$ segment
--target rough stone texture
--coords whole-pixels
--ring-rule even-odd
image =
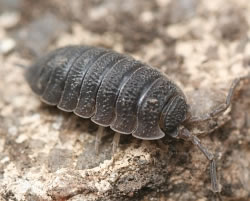
[[[99,156],[94,154],[94,143],[97,126],[89,121],[45,105],[31,92],[23,77],[23,68],[31,62],[31,56],[26,54],[31,44],[29,40],[24,49],[17,48],[18,52],[11,49],[6,53],[0,53],[0,201],[10,201],[67,200],[71,201],[90,200],[121,200],[148,201],[197,200],[202,201],[219,199],[219,195],[214,195],[210,189],[209,165],[204,156],[191,143],[175,140],[167,137],[158,143],[138,140],[128,136],[122,136],[119,151],[112,157],[110,152],[113,132],[107,128]],[[52,13],[58,20],[70,23],[71,32],[62,31],[54,38],[40,38],[52,43],[45,49],[47,50],[68,44],[87,44],[107,47],[122,52],[130,54],[158,68],[178,83],[187,95],[194,114],[201,114],[224,101],[232,79],[247,74],[250,70],[250,33],[249,29],[250,19],[250,5],[248,0],[219,0],[215,1],[179,0],[136,1],[132,0],[93,1],[89,0],[61,1],[37,1],[25,0],[18,3],[17,9],[9,11],[4,4],[9,1],[0,1],[1,8],[6,8],[3,13],[15,12],[16,16],[22,16],[11,26],[0,26],[0,44],[20,30],[25,29],[48,13]],[[207,122],[202,128],[219,128],[202,138],[202,142],[217,156],[219,177],[221,186],[220,200],[250,200],[250,96],[249,83],[243,83],[234,99],[233,107],[218,119]],[[38,51],[35,44],[31,48]],[[4,16],[2,11],[0,18]],[[33,29],[39,29],[38,25]],[[20,44],[17,38],[16,44]]]

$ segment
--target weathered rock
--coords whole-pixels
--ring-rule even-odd
[[[111,144],[113,133],[110,129],[106,129],[99,156],[94,153],[94,143],[97,126],[87,120],[79,118],[73,114],[63,112],[54,107],[46,106],[32,93],[23,77],[24,69],[16,66],[18,64],[26,65],[32,61],[23,59],[23,52],[11,52],[7,55],[0,54],[0,200],[9,201],[67,200],[71,201],[90,200],[124,201],[181,200],[212,200],[216,197],[210,190],[209,164],[203,155],[191,143],[175,140],[167,137],[160,142],[141,141],[130,136],[122,136],[118,152],[112,158],[111,153]],[[60,8],[57,14],[60,20],[66,16],[70,19],[79,19],[70,24],[72,32],[68,33],[63,29],[57,34],[54,43],[49,36],[55,36],[53,30],[49,34],[48,39],[41,38],[40,44],[28,44],[37,52],[69,44],[77,44],[102,45],[125,53],[132,52],[134,56],[157,67],[180,85],[186,94],[194,114],[199,114],[224,101],[232,79],[250,72],[249,63],[250,47],[249,34],[245,27],[249,28],[250,6],[247,0],[237,1],[197,1],[189,7],[181,7],[188,12],[182,14],[187,17],[184,24],[181,15],[176,15],[178,19],[169,24],[164,17],[170,15],[167,8],[172,1],[159,0],[152,3],[141,1],[126,1],[123,8],[112,1],[105,1],[101,4],[97,4],[92,1],[75,1],[71,4],[61,1],[41,1],[31,4],[29,16],[35,16],[38,9],[46,10],[46,6],[50,5],[49,10]],[[202,129],[220,127],[201,139],[203,144],[216,154],[217,158],[222,200],[250,200],[250,98],[249,83],[242,84],[234,99],[233,107],[222,116],[201,126]],[[225,4],[236,13],[228,18],[236,17],[235,22],[222,26],[229,13],[220,10]],[[38,13],[35,19],[29,17],[29,25],[20,24],[26,31],[44,14]],[[10,31],[6,27],[0,27],[0,37],[5,39]],[[226,31],[228,27],[232,30],[237,30],[232,36]],[[43,26],[35,26],[37,31],[47,24],[43,21]],[[237,23],[243,18],[243,27]],[[222,20],[222,24],[218,25],[217,19]],[[235,29],[229,27],[237,25]],[[83,12],[79,12],[83,6]],[[195,12],[189,9],[194,8]]]

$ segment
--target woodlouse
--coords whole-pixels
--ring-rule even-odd
[[[244,77],[236,79],[231,87],[225,104],[220,105],[214,110],[202,117],[191,117],[185,95],[177,85],[162,74],[148,65],[136,60],[129,56],[120,54],[116,52],[102,48],[86,46],[67,46],[53,51],[44,57],[41,58],[26,71],[26,78],[32,90],[45,102],[51,105],[55,105],[62,110],[69,112],[73,112],[77,115],[84,118],[91,118],[91,120],[100,126],[96,139],[96,151],[98,149],[104,127],[110,126],[116,132],[113,143],[113,150],[115,150],[119,142],[119,138],[120,134],[132,134],[134,137],[146,140],[154,140],[163,138],[166,134],[175,138],[179,138],[190,141],[198,147],[210,162],[210,170],[212,182],[212,189],[215,193],[219,191],[218,183],[216,177],[216,169],[214,156],[202,145],[197,137],[191,134],[185,126],[187,123],[207,120],[219,114],[224,111],[229,107],[235,88]]]

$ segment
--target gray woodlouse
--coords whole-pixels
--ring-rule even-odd
[[[60,109],[69,112],[73,112],[77,115],[84,118],[91,118],[91,120],[100,126],[97,134],[95,147],[97,152],[103,131],[103,128],[109,126],[116,132],[113,142],[113,151],[118,146],[120,134],[132,134],[134,137],[146,140],[154,140],[163,138],[166,134],[175,138],[179,138],[190,141],[198,147],[210,162],[210,171],[213,191],[218,193],[219,189],[216,174],[216,166],[214,156],[202,145],[197,137],[191,134],[185,126],[186,123],[194,123],[198,121],[204,121],[213,117],[224,111],[229,107],[235,88],[244,77],[236,79],[233,83],[231,87],[225,104],[220,105],[214,110],[202,117],[191,117],[185,96],[179,87],[158,71],[147,65],[128,56],[106,49],[87,46],[70,46],[58,49],[41,58],[26,71],[26,78],[32,90],[46,103],[50,105],[55,105]]]

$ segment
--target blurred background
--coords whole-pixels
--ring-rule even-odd
[[[176,82],[183,90],[187,94],[189,102],[195,104],[196,113],[204,112],[220,101],[224,101],[231,82],[235,78],[250,73],[250,0],[97,0],[0,0],[0,182],[0,201],[2,195],[4,200],[46,200],[49,193],[54,198],[61,199],[58,189],[53,187],[49,190],[47,188],[52,176],[46,173],[62,168],[75,168],[74,164],[80,160],[87,160],[82,154],[81,149],[85,141],[92,140],[93,136],[82,138],[82,131],[75,129],[73,135],[60,134],[61,130],[69,132],[67,125],[60,127],[69,117],[60,113],[59,118],[48,110],[41,109],[39,100],[34,98],[23,77],[23,69],[19,66],[28,66],[36,58],[55,48],[71,44],[78,44],[100,46],[112,49],[122,53],[129,54],[157,68]],[[124,195],[118,199],[125,200],[147,201],[160,200],[213,200],[213,195],[208,189],[210,182],[206,163],[197,163],[206,160],[194,148],[184,147],[179,143],[182,154],[179,158],[174,154],[170,163],[167,175],[160,168],[166,165],[163,161],[168,159],[158,161],[158,171],[154,170],[152,178],[147,177],[151,169],[143,169],[142,173],[136,176],[137,180],[132,184],[129,178],[120,181],[122,186],[117,185],[113,195]],[[250,93],[246,89],[244,95],[240,97],[241,101],[237,102],[230,121],[222,122],[227,125],[203,140],[212,151],[216,151],[219,158],[219,169],[223,200],[249,200],[250,194],[250,134]],[[53,160],[45,169],[46,174],[38,168],[48,160]],[[117,201],[117,197],[104,197],[100,194],[98,198]],[[69,197],[66,183],[66,187],[60,189]],[[53,151],[58,145],[63,151]],[[190,149],[193,154],[187,157],[184,153],[189,153]],[[23,189],[24,185],[37,187]],[[96,160],[90,157],[88,164]],[[43,154],[39,155],[46,145],[46,149]],[[32,175],[35,167],[38,174]],[[55,127],[51,128],[51,121],[55,123]],[[60,165],[55,161],[61,157]],[[200,90],[203,94],[193,95]],[[69,144],[80,143],[79,147]],[[70,184],[75,184],[75,177]],[[53,138],[52,130],[57,137]],[[152,156],[155,162],[159,159]],[[38,180],[42,176],[44,181]],[[27,150],[22,155],[22,150]]]
[[[230,59],[239,53],[247,54],[249,47],[249,11],[250,3],[246,0],[232,0],[226,1],[222,0],[214,1],[182,0],[157,0],[151,1],[135,0],[74,0],[70,1],[64,0],[0,0],[0,54],[5,55],[10,53],[15,50],[21,50],[20,53],[28,53],[35,56],[40,55],[50,47],[68,44],[88,44],[108,47],[127,53],[138,54],[159,67],[167,66],[169,71],[177,66],[181,66],[185,61],[187,57],[196,57],[191,61],[200,64],[225,59]],[[250,65],[246,54],[244,55],[244,67]]]

